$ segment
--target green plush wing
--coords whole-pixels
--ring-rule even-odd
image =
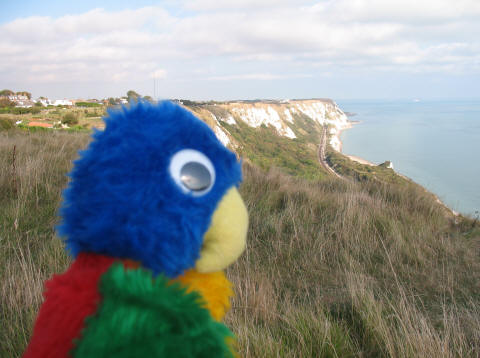
[[[199,305],[200,296],[196,292],[187,293],[180,285],[168,283],[168,279],[162,276],[153,279],[151,273],[142,269],[126,269],[120,264],[115,264],[102,276],[99,289],[102,296],[102,301],[96,314],[86,319],[86,327],[77,341],[72,352],[73,357],[87,357],[91,358],[110,357],[234,357],[227,340],[233,335],[225,325],[214,320],[208,311]]]

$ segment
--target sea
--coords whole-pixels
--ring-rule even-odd
[[[475,218],[479,216],[480,208],[480,100],[425,101],[417,99],[399,101],[336,101],[340,108],[345,112],[354,113],[349,119],[357,122],[352,128],[342,132],[340,137],[344,154],[357,156],[377,164],[390,160],[393,164],[394,170],[410,178],[438,196],[450,209]]]

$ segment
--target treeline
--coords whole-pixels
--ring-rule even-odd
[[[75,106],[80,107],[102,107],[102,104],[94,102],[77,102],[76,101]]]
[[[25,96],[29,99],[31,99],[32,96],[30,92],[25,91],[21,91],[15,92],[8,89],[5,89],[0,91],[0,97],[7,97],[16,95],[19,96]]]
[[[25,114],[23,113],[33,113],[33,112],[27,111],[17,111],[16,109],[12,111],[13,108],[15,108],[16,104],[14,101],[10,100],[9,96],[24,96],[28,98],[30,100],[32,96],[30,92],[24,91],[13,92],[12,90],[6,89],[0,91],[0,113]],[[38,113],[37,111],[33,111],[36,113]]]
[[[0,102],[0,114],[15,114],[19,115],[24,114],[37,114],[41,112],[41,107],[37,106],[35,106],[27,108],[10,106],[3,106]]]

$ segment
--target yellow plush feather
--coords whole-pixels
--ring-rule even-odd
[[[206,307],[210,312],[213,318],[219,321],[224,317],[226,313],[230,308],[230,298],[233,297],[233,292],[231,283],[222,271],[210,273],[201,273],[193,269],[192,270],[186,271],[184,275],[180,276],[174,280],[185,286],[188,292],[193,291],[199,292],[204,299]]]

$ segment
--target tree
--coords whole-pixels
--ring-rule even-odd
[[[21,95],[26,96],[30,101],[31,97],[31,93],[26,91],[20,91],[15,94],[17,95]]]
[[[135,101],[142,96],[136,92],[132,90],[130,90],[127,92],[127,96],[129,101],[131,100],[135,100]]]
[[[7,98],[0,98],[0,108],[3,107],[15,107],[15,103]]]
[[[148,101],[153,103],[154,101],[152,97],[147,95],[148,96],[145,96],[142,98]]]
[[[13,91],[7,89],[3,89],[5,90],[0,91],[0,96],[11,96],[15,94]]]

